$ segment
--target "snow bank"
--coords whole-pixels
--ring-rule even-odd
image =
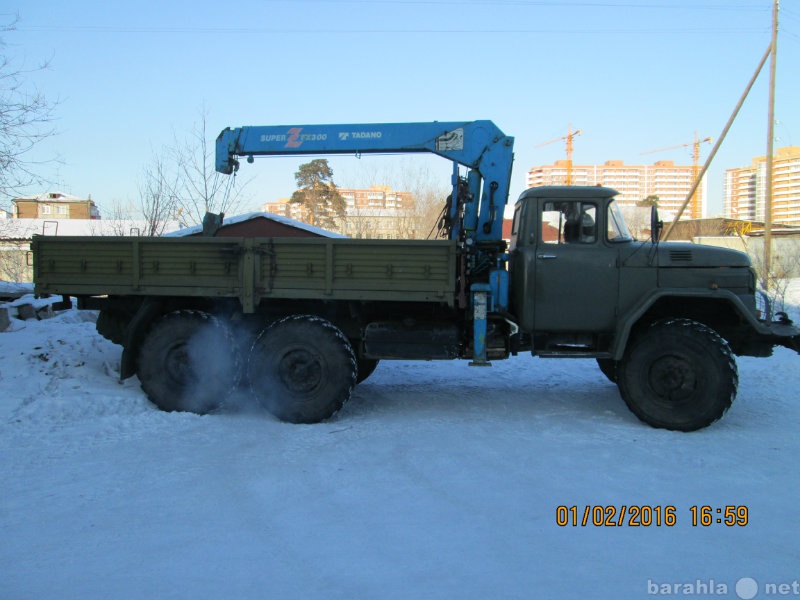
[[[771,359],[740,358],[740,396],[723,420],[706,430],[689,434],[650,429],[635,419],[591,360],[553,361],[522,356],[477,370],[461,362],[383,362],[334,421],[312,426],[283,425],[254,407],[208,416],[158,412],[143,396],[136,380],[118,381],[119,348],[95,334],[91,313],[67,311],[48,321],[26,321],[22,329],[0,335],[0,532],[0,598],[283,598],[639,598],[672,584],[702,591],[711,579],[734,597],[753,580],[763,597],[769,584],[791,583],[800,577],[796,508],[798,495],[800,356],[780,348]],[[622,506],[674,507],[675,526],[580,525],[585,506],[615,507],[618,517]],[[728,527],[715,521],[726,506],[747,506],[748,523]],[[692,506],[713,506],[711,526],[693,526]],[[558,506],[577,516],[578,526],[557,524]],[[800,287],[792,285],[791,302],[800,305]]]

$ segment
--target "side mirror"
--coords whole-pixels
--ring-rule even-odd
[[[654,244],[658,243],[663,227],[663,221],[659,220],[658,210],[656,206],[651,206],[650,225],[651,234],[651,238]]]

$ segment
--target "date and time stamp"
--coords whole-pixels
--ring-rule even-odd
[[[686,519],[694,527],[710,527],[714,526],[731,527],[744,527],[748,525],[750,517],[749,508],[745,505],[725,505],[721,506],[703,505],[694,505],[685,510],[680,510],[672,505],[558,505],[555,511],[555,524],[560,527],[674,527]]]

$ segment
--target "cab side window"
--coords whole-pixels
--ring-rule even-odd
[[[546,202],[543,207],[541,241],[548,244],[594,244],[597,240],[597,225],[596,221],[597,207],[593,204],[574,201],[554,201]]]
[[[510,240],[510,249],[514,249],[517,245],[518,239],[520,232],[521,223],[523,212],[522,210],[523,204],[519,203],[515,208],[512,225]]]

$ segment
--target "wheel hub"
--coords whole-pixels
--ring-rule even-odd
[[[695,391],[697,382],[694,370],[687,359],[675,356],[666,356],[657,360],[652,364],[649,374],[650,386],[659,397],[672,401],[679,401],[688,397]]]
[[[309,393],[321,384],[323,369],[320,357],[304,349],[295,349],[284,354],[279,363],[279,373],[281,381],[288,390],[295,393]]]
[[[170,348],[164,360],[164,365],[167,373],[171,376],[174,381],[181,383],[185,383],[189,381],[192,376],[192,369],[188,349],[186,344],[181,343]]]

